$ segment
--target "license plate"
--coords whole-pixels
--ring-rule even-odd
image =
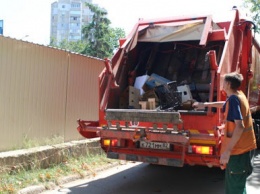
[[[166,150],[170,150],[170,144],[168,143],[156,142],[152,142],[140,141],[140,148],[155,149]]]

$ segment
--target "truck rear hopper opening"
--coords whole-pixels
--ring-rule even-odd
[[[209,101],[211,78],[211,65],[208,56],[208,52],[213,50],[216,54],[216,61],[219,63],[224,45],[223,41],[208,42],[207,46],[200,46],[198,41],[183,41],[181,42],[166,42],[162,43],[146,42],[138,42],[136,47],[127,54],[119,69],[120,75],[117,75],[117,82],[119,86],[119,91],[111,91],[111,95],[116,99],[108,102],[108,109],[131,108],[126,106],[122,107],[121,101],[125,91],[130,86],[134,86],[137,77],[147,75],[149,76],[156,75],[161,78],[165,78],[165,80],[173,81],[177,82],[177,86],[182,86],[186,85],[189,87],[193,100],[203,102]],[[154,90],[155,89],[144,84],[142,88],[144,90],[144,94],[140,96],[140,100],[147,100],[148,97],[153,97]],[[193,102],[187,102],[177,109],[180,111],[192,109],[191,104]],[[158,97],[155,93],[156,103],[156,107],[160,106]],[[214,89],[212,100],[216,100],[216,89]],[[196,112],[197,115],[200,112]]]

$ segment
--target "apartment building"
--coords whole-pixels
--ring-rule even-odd
[[[54,38],[57,42],[61,42],[63,40],[74,41],[81,40],[82,36],[82,27],[90,22],[92,18],[93,14],[90,10],[86,5],[85,3],[87,2],[92,3],[92,0],[57,0],[57,1],[51,4],[51,30],[50,34],[51,38]]]

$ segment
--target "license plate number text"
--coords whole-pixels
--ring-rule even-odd
[[[140,141],[140,148],[155,149],[166,150],[170,150],[170,144],[168,143],[156,142],[152,142]]]

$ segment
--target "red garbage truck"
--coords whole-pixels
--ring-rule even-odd
[[[105,58],[105,68],[98,78],[99,82],[99,121],[89,121],[82,119],[78,120],[78,132],[86,138],[100,137],[100,145],[109,158],[124,160],[144,162],[154,164],[181,167],[185,165],[199,165],[211,167],[219,167],[220,150],[222,145],[223,132],[221,127],[222,123],[222,113],[220,109],[208,108],[200,110],[193,110],[192,105],[193,101],[207,102],[225,100],[226,96],[222,89],[224,73],[238,71],[243,75],[244,79],[240,89],[246,94],[251,106],[256,106],[260,104],[260,72],[259,59],[260,47],[254,36],[254,31],[256,27],[253,22],[244,18],[236,8],[224,14],[216,15],[197,15],[145,20],[139,20],[129,35],[125,38],[120,40],[120,46],[111,60]],[[256,134],[258,139],[259,123],[256,123]]]

